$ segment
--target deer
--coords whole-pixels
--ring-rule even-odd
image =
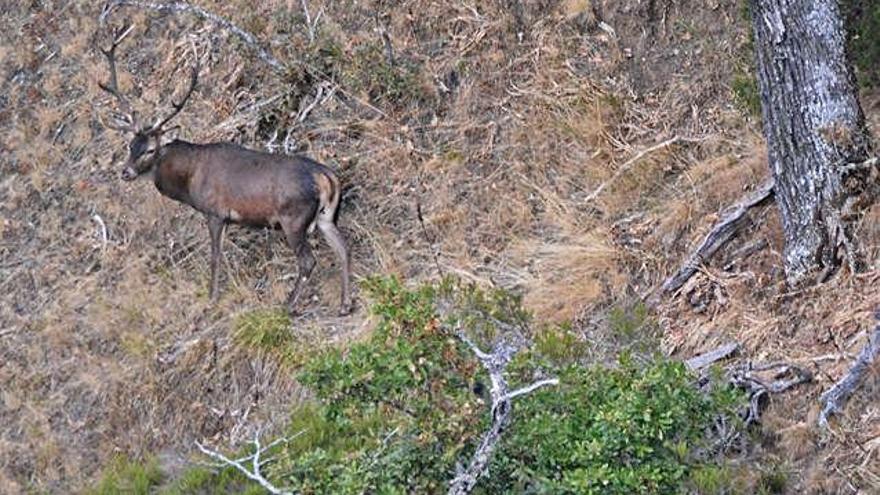
[[[181,112],[197,85],[199,70],[198,59],[194,64],[187,89],[178,103],[171,98],[171,112],[151,125],[140,126],[131,104],[119,88],[116,67],[116,50],[131,30],[131,26],[114,30],[110,48],[98,47],[107,60],[109,74],[107,82],[99,82],[99,87],[117,102],[120,109],[114,112],[116,123],[100,118],[104,127],[133,135],[128,145],[128,156],[122,168],[121,179],[130,182],[142,177],[150,177],[161,195],[188,206],[202,213],[206,219],[211,245],[210,268],[210,302],[216,303],[219,295],[218,282],[222,238],[228,224],[259,228],[281,229],[298,262],[298,276],[287,300],[288,311],[296,316],[298,299],[316,264],[316,260],[306,236],[317,228],[339,260],[342,284],[339,316],[345,316],[353,310],[350,292],[350,259],[346,242],[337,226],[341,195],[340,180],[330,168],[305,156],[256,151],[230,142],[193,143],[177,139],[163,143],[168,123]]]

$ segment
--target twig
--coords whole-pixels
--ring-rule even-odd
[[[108,231],[105,223],[100,215],[96,213],[91,218],[99,225],[102,242],[101,248],[102,252],[105,250],[108,243]]]
[[[276,487],[261,474],[261,467],[266,464],[268,460],[261,461],[260,456],[268,450],[282,442],[286,442],[304,433],[301,431],[291,437],[277,439],[265,447],[261,447],[259,437],[259,431],[257,431],[253,440],[254,448],[253,454],[237,459],[231,459],[216,451],[207,448],[196,440],[195,444],[199,450],[210,457],[219,461],[221,465],[235,468],[249,479],[258,483],[265,489],[273,494],[280,495],[293,495],[292,491],[284,490]],[[251,466],[250,471],[245,464],[250,460]]]
[[[840,175],[844,175],[860,170],[868,169],[872,168],[876,166],[880,163],[880,157],[872,157],[862,162],[848,163],[838,168],[837,170]]]
[[[757,206],[772,197],[774,185],[774,180],[771,178],[766,180],[754,191],[749,194],[743,199],[725,211],[721,221],[717,223],[674,275],[668,278],[663,284],[662,288],[664,292],[670,292],[678,289],[698,270],[700,266],[733,237],[744,223],[746,214],[750,208]]]
[[[818,419],[819,427],[828,428],[828,417],[832,414],[840,412],[849,398],[862,382],[870,367],[874,362],[880,350],[880,323],[878,323],[869,337],[868,341],[859,354],[856,360],[845,375],[828,390],[820,396],[820,401],[824,404]],[[880,311],[875,313],[875,318],[880,319]]]
[[[114,8],[122,7],[133,7],[165,12],[179,13],[183,12],[193,14],[230,31],[255,50],[259,58],[275,69],[280,71],[284,69],[284,65],[261,46],[256,38],[250,33],[240,28],[227,19],[194,5],[181,1],[163,3],[135,0],[112,0],[104,8],[99,18],[102,24]]]
[[[459,468],[455,478],[450,482],[449,495],[461,495],[470,493],[479,479],[484,474],[493,452],[500,440],[503,429],[509,422],[511,413],[510,400],[518,396],[530,393],[543,386],[559,384],[559,380],[555,378],[540,380],[509,393],[509,386],[504,376],[505,369],[517,353],[524,346],[523,342],[512,342],[508,339],[500,339],[491,353],[481,351],[470,339],[459,326],[455,333],[473,352],[489,374],[491,382],[490,394],[492,401],[491,409],[492,417],[492,424],[484,434],[466,469]]]
[[[309,39],[309,43],[312,44],[315,42],[316,36],[317,26],[320,19],[324,11],[323,5],[314,19],[311,18],[308,6],[307,0],[301,0],[301,3],[305,18]]]
[[[438,276],[444,277],[445,273],[440,264],[440,256],[439,249],[435,244],[435,240],[429,234],[425,222],[420,199],[417,199],[416,204],[416,208],[417,218],[420,224],[423,236],[431,249],[435,266],[438,272]]]
[[[613,182],[629,170],[630,167],[647,155],[655,151],[669,146],[679,141],[699,141],[695,139],[683,138],[679,136],[675,136],[667,140],[642,150],[619,167],[611,178],[601,184],[591,193],[585,198],[584,202],[587,203],[592,201],[600,194]]]

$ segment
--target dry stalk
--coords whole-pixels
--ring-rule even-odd
[[[691,142],[698,142],[702,139],[684,138],[680,136],[675,136],[667,140],[639,151],[637,154],[628,160],[619,167],[611,178],[601,184],[584,199],[585,204],[591,202],[605,190],[608,186],[619,178],[630,169],[633,165],[652,152],[665,148],[680,141]]]

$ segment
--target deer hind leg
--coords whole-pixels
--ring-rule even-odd
[[[341,300],[339,314],[343,316],[351,313],[352,309],[352,303],[350,295],[350,258],[346,244],[331,215],[326,215],[325,212],[321,212],[318,217],[317,225],[319,229],[339,260],[342,280],[342,287]]]
[[[210,269],[211,273],[210,290],[210,301],[216,302],[219,294],[218,283],[218,274],[221,255],[221,246],[222,238],[225,227],[225,223],[223,219],[219,217],[208,215],[207,220],[211,243],[211,254]]]
[[[291,314],[296,314],[296,307],[303,287],[308,280],[316,264],[316,260],[306,239],[306,230],[311,219],[304,215],[299,217],[291,217],[282,219],[281,225],[287,239],[289,245],[296,255],[298,259],[299,270],[295,284],[293,289],[289,296],[287,303]]]

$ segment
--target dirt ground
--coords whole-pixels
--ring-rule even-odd
[[[747,21],[738,2],[494,0],[454,3],[421,0],[309,2],[313,14],[324,8],[316,41],[310,42],[299,1],[260,2],[197,2],[251,33],[288,69],[279,73],[260,60],[252,46],[196,16],[119,8],[108,17],[111,26],[130,20],[136,28],[119,50],[120,82],[145,120],[170,109],[169,94],[182,91],[195,52],[202,62],[198,89],[178,119],[178,137],[194,141],[229,140],[264,150],[290,136],[291,148],[336,168],[345,185],[340,224],[352,247],[355,275],[395,274],[415,282],[447,274],[520,291],[539,322],[572,320],[583,327],[600,322],[609,308],[646,298],[678,265],[723,210],[767,176],[766,157],[758,123],[740,89],[751,56]],[[100,5],[89,2],[19,2],[0,13],[0,402],[0,493],[66,492],[86,486],[112,457],[156,454],[171,472],[192,459],[195,439],[235,447],[261,425],[267,431],[285,421],[290,405],[308,396],[272,353],[257,353],[235,341],[236,323],[249,314],[280,309],[295,273],[295,259],[278,232],[230,228],[226,237],[221,299],[208,303],[208,235],[200,213],[161,197],[149,182],[122,183],[118,178],[127,138],[100,125],[114,102],[97,87],[108,71],[94,43],[101,42]],[[652,309],[664,332],[665,350],[683,358],[733,339],[744,343],[743,360],[796,362],[814,372],[815,382],[771,399],[761,443],[747,458],[780,464],[789,476],[791,493],[867,493],[880,487],[875,373],[828,433],[813,427],[818,395],[841,375],[875,321],[877,268],[860,275],[842,273],[824,285],[794,293],[782,285],[780,227],[772,204],[755,213],[753,225],[683,288]],[[291,325],[303,351],[353,338],[371,327],[363,299],[352,317],[334,317],[340,282],[331,251],[315,238],[318,266],[309,285],[309,309]],[[862,226],[874,268],[878,250],[877,212],[870,212]],[[864,108],[876,135],[879,97],[864,95]],[[743,260],[733,253],[760,238],[768,246]],[[322,87],[321,99],[299,121]]]

